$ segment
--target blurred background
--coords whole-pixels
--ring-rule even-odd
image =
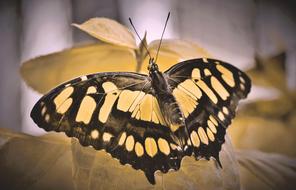
[[[295,36],[296,30],[296,20],[295,5],[293,1],[261,0],[226,0],[218,1],[214,0],[206,1],[186,0],[181,2],[173,0],[158,1],[108,0],[90,0],[86,1],[72,0],[55,0],[51,1],[35,0],[13,0],[0,2],[0,37],[1,41],[0,54],[1,58],[0,83],[1,94],[0,99],[0,121],[1,125],[16,131],[21,131],[32,134],[38,134],[42,132],[35,128],[28,114],[34,104],[38,98],[38,94],[34,93],[23,84],[19,74],[19,68],[21,63],[35,57],[62,50],[80,44],[98,41],[70,25],[74,23],[81,23],[93,17],[105,17],[114,19],[129,27],[128,17],[132,18],[140,34],[148,33],[147,38],[148,42],[159,38],[168,12],[171,11],[171,17],[164,38],[178,38],[195,42],[201,47],[210,52],[213,57],[229,62],[244,70],[254,67],[258,58],[263,60],[282,55],[281,65],[285,73],[284,79],[289,89],[294,90],[296,86],[296,72],[295,55],[296,40]],[[270,89],[254,86],[249,99],[258,98],[264,99],[269,98],[275,98],[279,92],[275,89]]]
[[[243,154],[239,150],[257,150],[256,155],[263,153],[271,153],[281,157],[273,163],[288,163],[283,170],[287,179],[295,179],[295,162],[296,150],[294,146],[296,142],[296,45],[296,1],[264,0],[186,0],[182,1],[172,0],[145,0],[141,1],[131,0],[90,0],[86,1],[78,0],[10,0],[0,2],[0,122],[0,127],[14,131],[38,136],[45,133],[32,122],[29,114],[34,104],[41,95],[30,88],[23,82],[19,73],[19,69],[22,63],[38,56],[60,51],[73,46],[96,42],[96,39],[71,26],[72,23],[82,23],[93,17],[106,17],[116,20],[130,28],[127,18],[131,17],[140,35],[147,31],[147,43],[160,38],[167,12],[171,11],[171,16],[164,38],[176,38],[194,42],[211,54],[214,58],[226,61],[245,71],[251,76],[253,83],[252,91],[247,100],[243,101],[236,118],[228,131],[233,144],[238,153],[238,160],[242,166],[247,163],[239,159]],[[271,189],[276,189],[274,184],[265,181]]]

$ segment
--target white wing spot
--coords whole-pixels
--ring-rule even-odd
[[[228,92],[218,80],[216,77],[212,76],[211,79],[211,84],[213,88],[223,100],[227,100],[227,98],[231,95]]]
[[[88,79],[87,76],[82,76],[80,77],[81,81],[84,81]]]
[[[41,115],[43,116],[46,112],[47,109],[46,106],[44,106],[41,111]]]
[[[127,112],[128,110],[131,106],[139,93],[139,91],[124,90],[120,93],[119,98],[117,105],[117,109],[122,111]]]
[[[195,67],[192,71],[191,75],[192,79],[200,79],[201,78],[200,71],[200,70],[196,68]]]
[[[92,86],[88,87],[86,94],[93,94],[97,93],[97,91],[96,87]]]
[[[68,98],[67,100],[60,105],[61,106],[57,108],[57,112],[61,114],[62,114],[66,113],[68,109],[69,109],[72,104],[73,100],[72,98]]]
[[[148,136],[145,140],[145,148],[146,152],[150,157],[154,157],[156,154],[158,150],[157,147],[157,145],[154,139],[149,137]]]
[[[204,81],[200,80],[195,83],[206,93],[206,94],[211,100],[213,103],[217,104],[218,100],[216,96],[213,92],[207,85]]]
[[[70,97],[74,90],[74,88],[70,86],[66,88],[61,91],[54,99],[54,103],[56,107],[57,110],[63,102]]]
[[[245,84],[245,82],[244,78],[240,76],[239,78],[241,83]]]
[[[209,76],[212,75],[212,74],[209,69],[204,69],[204,72],[205,76]]]
[[[225,105],[222,109],[223,113],[227,115],[229,114],[229,111],[227,107],[226,109]]]
[[[223,80],[231,87],[234,87],[235,85],[234,77],[233,76],[232,72],[227,69],[221,65],[216,65],[217,70],[219,70],[219,71],[222,75]]]
[[[193,146],[198,147],[200,146],[200,141],[196,132],[197,131],[192,131],[190,137],[193,144]]]
[[[204,63],[208,63],[208,59],[206,58],[202,58],[202,59]]]
[[[126,136],[126,132],[123,132],[119,140],[118,145],[120,145],[120,146],[124,144],[127,134]]]
[[[218,123],[216,119],[211,115],[210,114],[209,118],[213,123],[215,126],[218,126]]]
[[[48,122],[49,122],[50,118],[50,116],[51,115],[47,114],[45,116],[45,121]]]
[[[135,141],[134,140],[133,136],[131,135],[127,137],[125,145],[126,146],[126,150],[130,152],[131,151],[133,150]]]
[[[93,98],[89,96],[85,96],[81,102],[80,105],[78,112],[76,116],[76,122],[82,122],[86,124],[88,124],[90,121],[92,117],[92,115],[96,107],[96,103],[94,99]]]
[[[158,146],[160,151],[166,155],[169,155],[170,153],[170,148],[168,143],[165,139],[161,138],[159,138],[158,141]]]
[[[217,132],[217,130],[215,126],[211,120],[208,120],[207,122],[208,126],[213,133],[216,134]]]
[[[99,118],[98,116],[100,122],[104,123],[106,122],[110,114],[114,104],[118,97],[120,92],[114,83],[110,82],[106,82],[102,84],[102,86],[106,94],[104,102],[101,108],[100,109],[99,114]]]
[[[105,132],[103,135],[103,141],[107,142],[111,141],[109,140],[114,136],[112,134]]]
[[[241,90],[245,90],[245,87],[241,82],[240,86]]]
[[[207,145],[209,144],[207,136],[203,128],[201,127],[199,127],[198,130],[198,134],[200,138],[201,142],[202,142]]]
[[[98,130],[94,129],[96,130],[92,130],[91,135],[92,139],[97,139],[99,137],[99,133]]]
[[[218,118],[222,121],[224,121],[225,118],[223,113],[220,111],[218,114]]]
[[[135,151],[137,156],[139,157],[143,156],[144,152],[144,148],[143,148],[142,144],[141,144],[138,142],[136,142],[135,147]]]
[[[209,138],[211,142],[212,140],[212,143],[215,139],[214,135],[210,129],[208,127],[207,129],[207,135]]]

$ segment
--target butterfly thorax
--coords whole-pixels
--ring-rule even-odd
[[[158,66],[152,60],[149,65],[148,70],[149,68],[149,74],[152,80],[152,87],[158,102],[160,106],[161,111],[168,126],[170,126],[171,130],[174,132],[178,130],[181,126],[185,126],[185,122],[184,117],[177,102],[175,98],[172,94],[172,90],[167,81],[163,73],[158,70]]]

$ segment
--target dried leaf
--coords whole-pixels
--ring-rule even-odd
[[[89,20],[79,25],[80,24],[72,24],[76,27],[80,29],[94,37],[104,42],[110,43],[116,45],[122,46],[134,49],[138,48],[137,47],[135,39],[133,35],[129,30],[129,29],[117,22],[113,20],[106,18],[93,18]]]
[[[30,60],[24,63],[21,68],[21,74],[26,83],[35,90],[41,93],[44,93],[55,87],[59,84],[71,79],[79,76],[98,72],[117,71],[134,71],[136,67],[136,62],[134,52],[133,50],[117,46],[106,44],[92,44],[73,48],[43,56]]]
[[[62,135],[50,135],[50,137],[35,137],[28,135],[4,130],[0,128],[0,189],[73,189],[71,173],[71,151],[69,148],[69,140],[67,143]],[[60,183],[62,178],[63,183]]]

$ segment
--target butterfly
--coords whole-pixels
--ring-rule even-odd
[[[232,65],[219,60],[204,58],[181,61],[164,72],[160,71],[154,59],[150,59],[148,69],[149,75],[131,72],[108,72],[92,74],[76,78],[58,86],[45,95],[36,103],[31,112],[31,117],[38,126],[48,131],[64,132],[68,137],[76,137],[83,146],[92,146],[98,150],[104,150],[119,160],[121,164],[130,164],[133,168],[142,170],[150,183],[155,184],[154,172],[158,170],[166,174],[170,169],[178,170],[182,159],[186,156],[193,156],[197,159],[204,158],[208,160],[213,157],[222,168],[219,158],[219,153],[224,142],[225,131],[234,117],[239,100],[247,97],[251,87],[251,80],[245,73]]]

